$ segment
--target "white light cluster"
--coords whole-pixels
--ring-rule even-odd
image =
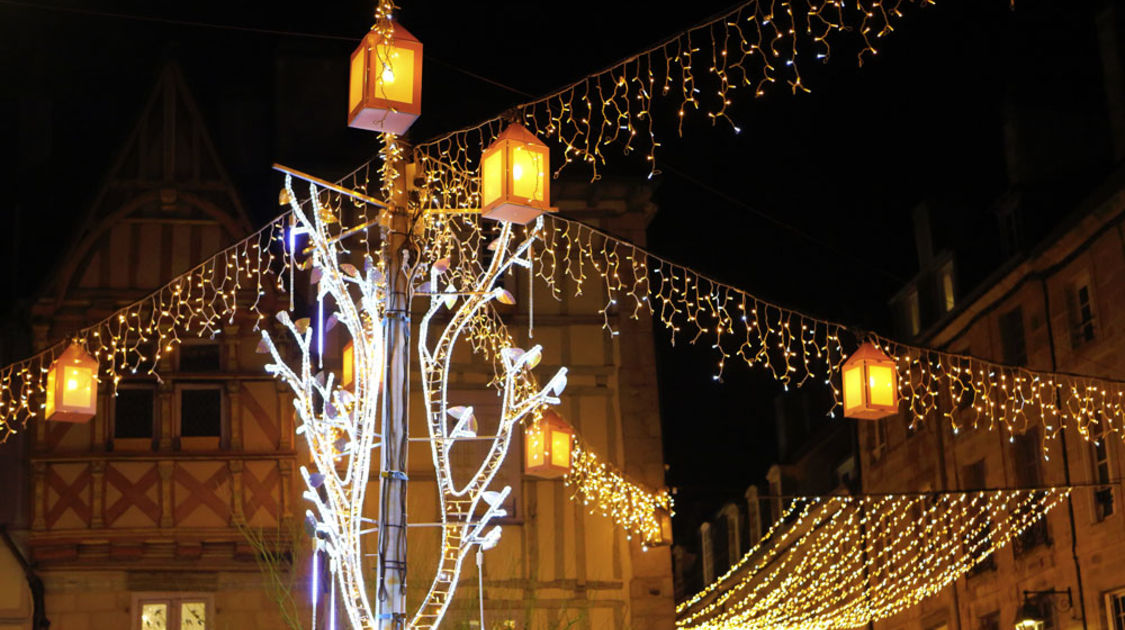
[[[454,481],[449,452],[460,439],[485,439],[477,436],[477,425],[472,407],[448,406],[449,373],[455,345],[464,337],[478,349],[482,329],[490,328],[480,322],[492,319],[491,302],[513,303],[511,294],[495,283],[513,264],[526,265],[534,236],[530,231],[525,241],[513,245],[513,227],[504,223],[499,238],[490,245],[494,255],[486,268],[465,282],[449,277],[449,259],[440,259],[431,264],[429,281],[420,288],[430,295],[430,306],[420,323],[418,346],[423,394],[426,405],[431,452],[435,469],[442,519],[442,551],[432,584],[409,625],[414,629],[437,628],[451,602],[464,561],[474,546],[484,550],[495,546],[501,537],[501,527],[489,524],[507,514],[502,506],[512,488],[506,486],[498,491],[488,489],[507,455],[514,430],[522,418],[548,404],[556,404],[566,382],[566,368],[560,368],[544,388],[534,387],[530,372],[543,354],[539,345],[525,351],[506,344],[498,353],[502,364],[501,411],[495,435],[487,437],[488,451],[476,472],[460,486]],[[451,312],[435,343],[430,341],[430,329],[434,316],[444,308]],[[506,334],[495,332],[490,336],[493,343],[510,341]]]
[[[339,386],[331,372],[313,372],[317,348],[313,341],[322,331],[313,327],[307,319],[293,321],[287,312],[277,313],[277,319],[288,329],[299,350],[300,364],[292,368],[282,357],[268,331],[262,329],[262,347],[273,359],[265,368],[290,387],[299,424],[296,430],[307,442],[314,473],[302,466],[300,471],[307,487],[303,495],[314,507],[306,512],[308,531],[316,540],[315,548],[324,552],[333,581],[332,591],[338,594],[351,628],[370,628],[375,618],[364,581],[361,539],[365,533],[363,512],[373,453],[379,445],[378,425],[384,381],[386,281],[378,264],[367,256],[364,272],[342,261],[341,248],[329,232],[329,226],[337,221],[320,204],[317,187],[310,185],[311,219],[305,214],[292,191],[290,177],[286,177],[286,196],[294,218],[290,246],[296,248],[296,235],[308,236],[308,262],[314,270],[318,303],[330,298],[336,309],[329,319],[345,326],[352,340],[356,364],[354,391]],[[336,595],[329,601],[329,609],[335,611]]]

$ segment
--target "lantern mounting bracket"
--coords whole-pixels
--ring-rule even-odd
[[[1024,590],[1023,593],[1025,605],[1030,602],[1033,596],[1038,599],[1039,598],[1051,596],[1066,596],[1067,604],[1065,608],[1060,607],[1060,610],[1070,610],[1073,606],[1072,588],[1068,587],[1064,590],[1058,589],[1034,590]]]

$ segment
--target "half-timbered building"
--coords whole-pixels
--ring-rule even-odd
[[[213,338],[189,338],[161,359],[157,377],[143,372],[100,386],[97,415],[88,423],[31,422],[23,485],[0,501],[26,507],[11,511],[16,554],[0,552],[0,570],[11,590],[0,589],[0,628],[29,628],[37,607],[57,630],[203,628],[210,630],[287,627],[247,532],[279,544],[298,570],[284,577],[307,628],[310,580],[299,467],[303,460],[289,395],[264,370],[253,319],[235,317]],[[88,213],[30,310],[35,350],[142,297],[250,232],[252,226],[181,73],[174,65],[165,69]],[[644,551],[606,518],[583,510],[560,480],[541,480],[523,476],[517,439],[498,482],[512,486],[501,546],[487,553],[482,574],[487,628],[672,628],[671,558],[666,547]],[[599,454],[638,481],[659,488],[664,476],[651,321],[610,313],[617,335],[603,331],[605,296],[592,282],[579,294],[540,289],[532,296],[525,276],[512,279],[513,291],[524,308],[506,313],[521,341],[544,345],[544,371],[566,365],[571,377],[561,411]],[[640,243],[654,210],[650,188],[622,181],[557,185],[554,204],[568,214]],[[414,441],[410,460],[409,533],[410,593],[428,586],[437,530],[425,526],[438,518],[427,445]],[[452,377],[451,404],[473,404],[483,418],[499,405],[488,385],[491,368],[464,357]],[[467,568],[448,620],[450,627],[479,627],[477,573]],[[412,403],[411,437],[425,436],[422,404]],[[329,339],[325,360],[339,366],[338,341]],[[28,560],[28,575],[10,573],[21,554]],[[534,340],[526,305],[535,301]]]

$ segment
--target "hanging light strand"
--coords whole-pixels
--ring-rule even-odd
[[[1125,436],[1125,382],[1008,366],[976,357],[906,344],[781,306],[653,254],[640,247],[585,224],[556,215],[545,215],[537,235],[542,244],[534,249],[533,274],[557,300],[567,293],[577,297],[596,287],[604,298],[597,310],[607,334],[616,335],[621,320],[651,316],[668,331],[672,343],[706,344],[715,352],[714,380],[721,380],[731,360],[764,370],[787,390],[818,382],[830,390],[833,402],[826,414],[836,417],[842,409],[841,368],[849,353],[863,341],[870,341],[895,362],[899,408],[915,429],[928,420],[948,422],[954,432],[980,428],[1000,430],[1010,438],[1037,424],[1044,428],[1044,458],[1061,430],[1071,427],[1087,440],[1117,432]],[[457,259],[456,270],[467,279],[478,273],[497,225],[472,214],[427,214],[422,259]]]
[[[289,293],[289,257],[284,253],[290,217],[287,211],[244,239],[228,247],[139,300],[114,312],[100,321],[71,333],[68,339],[56,343],[26,359],[0,368],[0,443],[23,428],[31,417],[42,416],[48,367],[73,340],[99,361],[101,379],[108,378],[114,387],[127,375],[157,376],[160,363],[185,337],[215,337],[227,325],[250,322],[256,330],[266,317],[271,293]]]
[[[564,159],[554,172],[555,176],[575,161],[586,166],[595,181],[611,150],[625,156],[642,153],[650,178],[659,173],[656,154],[660,146],[653,109],[661,100],[675,110],[671,122],[682,137],[686,119],[697,116],[738,133],[742,130],[730,111],[736,93],[742,91],[760,98],[774,83],[788,86],[793,93],[808,92],[801,70],[810,59],[822,64],[830,59],[833,44],[846,32],[857,45],[859,65],[877,53],[876,42],[891,33],[909,10],[932,4],[935,0],[750,0],[546,95],[513,108],[521,122],[539,137],[561,145]],[[507,113],[416,145],[413,155],[423,174],[421,201],[424,208],[480,208],[479,181],[465,174],[476,172],[481,152],[499,136],[508,118]]]
[[[1006,490],[920,494],[815,497],[794,501],[766,534],[731,570],[677,607],[677,627],[686,630],[750,630],[811,628],[821,630],[852,628],[889,617],[937,593],[1040,520],[1070,494],[1070,487],[1054,487],[1045,489]]]
[[[578,435],[572,437],[570,472],[565,478],[565,483],[573,492],[572,499],[586,507],[591,514],[597,513],[609,518],[625,531],[628,539],[637,537],[644,549],[658,544],[671,542],[663,539],[660,519],[662,513],[670,517],[674,515],[672,498],[665,488],[655,491],[631,481],[613,467],[602,460]]]

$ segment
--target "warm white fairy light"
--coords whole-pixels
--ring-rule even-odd
[[[832,53],[831,44],[850,37],[859,48],[859,64],[877,54],[876,42],[891,33],[907,11],[933,4],[935,0],[750,0],[552,93],[515,107],[520,122],[539,137],[560,147],[564,160],[553,169],[555,176],[570,164],[582,164],[596,177],[610,153],[642,155],[650,177],[659,173],[657,156],[661,126],[682,136],[685,120],[696,117],[737,134],[742,130],[730,111],[737,93],[752,98],[763,96],[772,85],[785,86],[794,93],[809,92],[801,73],[809,61],[826,62]],[[415,147],[413,156],[423,180],[420,197],[422,206],[431,208],[480,208],[479,180],[469,174],[477,170],[482,151],[496,139],[510,119],[506,113],[470,127],[449,132]],[[674,114],[660,119],[662,101]]]
[[[141,374],[159,377],[159,364],[186,337],[213,337],[221,333],[225,326],[237,323],[256,328],[267,316],[271,291],[284,293],[290,287],[286,279],[289,262],[281,252],[289,218],[286,212],[254,233],[211,257],[140,300],[124,307],[102,320],[72,333],[68,338],[26,359],[0,368],[0,443],[22,428],[30,418],[42,417],[48,368],[72,341],[80,343],[98,362],[101,378],[115,387],[124,377]]]
[[[659,544],[670,544],[671,540],[665,540],[661,520],[662,515],[674,516],[672,496],[665,490],[652,490],[629,480],[598,457],[578,436],[573,436],[571,451],[571,469],[565,479],[566,485],[573,489],[575,499],[583,504],[592,513],[598,513],[609,518],[625,531],[630,539],[635,535],[644,549]]]
[[[677,607],[677,627],[686,630],[746,630],[791,629],[838,630],[857,627],[891,616],[935,594],[1032,525],[1069,495],[1069,487],[1034,490],[1006,490],[921,494],[818,497],[794,503],[755,547],[723,576]]]

